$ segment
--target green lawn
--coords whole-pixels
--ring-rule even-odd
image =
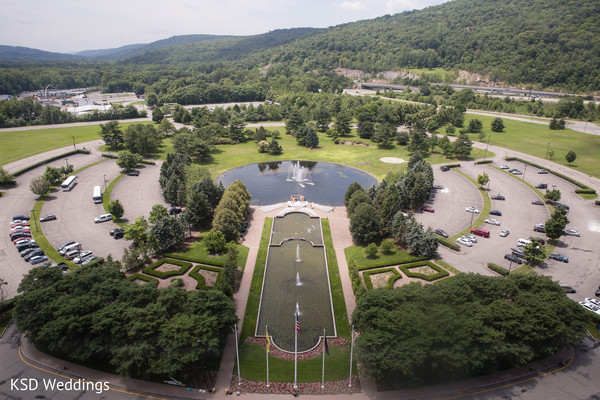
[[[98,133],[100,129],[99,125],[83,125],[78,127],[57,127],[19,131],[0,131],[0,160],[5,164],[30,156],[66,146],[73,145],[73,138],[78,143],[86,142],[97,139],[101,139]],[[124,129],[133,122],[120,123],[121,129]]]
[[[378,252],[376,256],[372,258],[367,258],[364,253],[366,246],[360,245],[354,245],[344,249],[347,261],[354,260],[354,261],[359,271],[361,271],[386,266],[395,265],[424,260],[427,258],[413,256],[401,249],[395,247],[389,254],[385,254]]]
[[[548,143],[550,143],[549,148],[555,152],[554,156],[551,161],[570,167],[600,179],[600,164],[598,160],[600,152],[600,136],[581,133],[569,129],[563,130],[550,130],[548,126],[503,118],[505,128],[504,132],[499,133],[491,132],[491,122],[495,117],[465,114],[465,126],[467,126],[470,120],[475,118],[480,120],[483,124],[483,132],[490,136],[490,144],[518,151],[545,159]],[[578,155],[575,161],[571,166],[566,162],[565,156],[571,149]],[[479,140],[477,134],[471,134],[472,140]],[[487,136],[481,141],[487,143]]]
[[[227,257],[226,254],[216,256],[209,254],[204,244],[203,239],[207,232],[200,233],[199,237],[185,249],[177,252],[173,252],[164,254],[165,257],[178,258],[211,265],[223,266]],[[240,244],[236,244],[238,251],[237,265],[243,268],[245,265],[249,250],[249,248]]]

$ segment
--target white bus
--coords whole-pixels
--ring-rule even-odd
[[[93,199],[94,203],[102,203],[103,199],[102,198],[101,186],[94,186],[93,193]]]
[[[63,191],[69,191],[76,185],[76,181],[77,177],[75,175],[71,175],[73,176],[70,176],[63,182],[61,186]]]

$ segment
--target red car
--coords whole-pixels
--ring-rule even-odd
[[[422,211],[429,212],[433,213],[434,212],[434,208],[433,208],[429,206],[425,206],[421,208]]]

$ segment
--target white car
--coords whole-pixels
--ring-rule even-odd
[[[565,229],[563,233],[567,235],[580,237],[580,233],[578,231],[570,229],[567,229],[566,231]]]
[[[490,224],[499,226],[500,225],[500,221],[499,221],[495,219],[489,218],[491,219],[487,219],[483,222]]]
[[[472,247],[473,245],[470,241],[463,239],[465,238],[460,238],[456,240],[456,241],[461,244],[468,247]]]
[[[477,209],[473,207],[466,207],[466,212],[477,213],[481,212]]]
[[[463,237],[470,241],[474,243],[477,243],[478,241],[476,236],[474,235],[466,235]]]
[[[110,214],[104,214],[94,219],[95,224],[96,223],[99,223],[109,221],[113,219],[113,216]]]
[[[548,174],[549,172],[548,170],[544,169],[539,169],[538,172],[538,174]]]
[[[86,252],[81,252],[78,256],[73,259],[73,261],[75,264],[79,264],[80,263],[84,260],[92,255],[92,251],[84,251]]]
[[[594,304],[595,306],[600,308],[600,300],[593,298],[585,298],[584,302],[585,301]]]
[[[512,174],[515,175],[522,175],[523,173],[523,172],[517,169],[516,169],[512,171]]]
[[[583,306],[585,308],[597,314],[600,314],[600,308],[593,304],[587,301],[580,301],[579,304]]]
[[[501,169],[510,169],[510,167],[508,165],[504,164],[505,165],[501,165],[500,168]]]
[[[506,229],[502,229],[504,230],[501,230],[500,235],[501,237],[505,237],[509,235],[510,233],[510,231]]]

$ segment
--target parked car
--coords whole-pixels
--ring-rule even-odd
[[[547,189],[548,185],[545,183],[541,183],[535,186],[538,189]]]
[[[73,261],[75,264],[79,264],[83,262],[87,258],[92,256],[92,251],[84,251],[86,252],[81,252],[78,256],[73,259]]]
[[[548,174],[549,172],[548,170],[544,169],[539,169],[538,172],[538,174]]]
[[[12,240],[14,245],[18,240],[25,238],[31,238],[31,236],[32,236],[30,232],[15,232],[11,234],[10,235],[10,240]]]
[[[20,256],[23,257],[27,256],[29,254],[34,251],[38,250],[38,248],[36,247],[29,247],[31,248],[27,248],[21,251],[20,252]]]
[[[48,260],[48,257],[44,255],[38,255],[40,256],[31,257],[33,258],[29,259],[30,264],[34,265],[37,264],[44,262]]]
[[[539,232],[545,233],[545,224],[538,223],[537,225],[536,223],[533,229],[534,231]]]
[[[472,242],[469,241],[464,239],[465,238],[458,238],[456,241],[461,244],[468,247],[473,247]]]
[[[57,219],[56,215],[52,214],[51,215],[47,215],[41,218],[40,217],[40,222],[43,222],[55,220]]]
[[[16,249],[20,252],[26,249],[33,248],[39,248],[39,245],[34,241],[27,241],[16,245]]]
[[[580,237],[580,233],[578,231],[571,229],[562,230],[564,235],[575,236]]]
[[[139,170],[132,170],[126,173],[128,174],[126,175],[131,176],[139,176],[140,173]]]
[[[20,227],[15,227],[10,229],[9,231],[9,235],[14,233],[23,232],[30,233],[30,227],[24,227],[18,226]]]
[[[477,209],[473,207],[466,207],[466,212],[477,213],[481,212]]]
[[[71,240],[72,241],[68,241],[62,244],[58,247],[57,246],[57,251],[61,252],[64,248],[68,246],[76,243],[75,241]]]
[[[593,304],[589,302],[585,301],[581,301],[578,303],[588,310],[593,312],[597,314],[600,314],[600,308]]]
[[[121,230],[116,232],[112,235],[114,239],[119,239],[124,237],[124,230]]]
[[[120,228],[115,228],[111,230],[110,229],[109,234],[110,236],[114,236],[114,234],[120,232],[124,232],[124,229]]]
[[[246,233],[248,226],[248,222],[244,222],[244,223],[241,228],[241,233],[244,234]]]
[[[113,219],[113,216],[110,214],[104,214],[97,217],[94,220],[95,223],[99,223],[109,221]]]
[[[592,298],[586,298],[583,300],[593,304],[597,307],[600,307],[600,301],[596,299]]]
[[[19,239],[13,242],[15,246],[18,246],[22,244],[27,243],[34,242],[35,244],[35,240],[34,240],[30,238],[21,238],[23,239]]]
[[[536,205],[544,205],[545,203],[541,200],[535,200],[531,202],[531,204]]]
[[[83,261],[81,265],[86,265],[99,258],[98,256],[91,256],[93,257],[89,257]]]
[[[495,219],[489,218],[491,219],[487,219],[483,222],[490,224],[499,226],[500,225],[500,221],[499,221]]]
[[[20,220],[16,220],[11,223],[11,228],[22,226],[30,226],[30,223],[27,221]]]
[[[513,255],[522,259],[525,259],[526,257],[522,247],[518,246],[519,247],[511,248],[512,255]]]
[[[434,208],[433,208],[429,206],[425,206],[421,207],[421,210],[426,212],[430,212],[432,213],[434,212]]]
[[[437,234],[444,237],[444,238],[448,238],[449,236],[446,231],[445,231],[442,229],[436,229],[435,232]]]
[[[492,210],[488,213],[491,215],[502,216],[502,215],[501,211],[497,210]]]
[[[567,293],[576,293],[576,290],[570,285],[562,283],[559,283],[559,286]]]
[[[478,228],[475,228],[471,229],[471,231],[472,235],[473,234],[487,238],[491,237],[490,236],[490,232],[487,230]]]
[[[516,263],[520,265],[524,262],[521,259],[516,256],[512,254],[505,254],[504,258],[507,260],[510,260],[508,261]]]
[[[533,241],[534,240],[540,241],[539,242],[542,246],[546,244],[546,243],[545,239],[537,237],[530,236],[529,239],[529,240]]]
[[[501,169],[510,169],[510,167],[508,165],[504,164],[505,165],[501,165],[500,168]]]
[[[12,219],[13,221],[18,220],[22,220],[29,221],[30,219],[30,217],[25,215],[16,215],[15,217],[14,215]]]
[[[570,209],[568,205],[561,203],[555,202],[551,203],[556,207],[562,207],[567,210],[569,210]]]
[[[523,172],[517,169],[515,169],[510,172],[514,175],[522,175],[523,173]]]
[[[505,196],[498,194],[491,197],[494,200],[505,200]]]
[[[510,233],[510,231],[506,229],[502,229],[504,230],[501,230],[500,235],[501,237],[505,237],[509,235]]]
[[[69,260],[73,260],[75,258],[80,254],[80,250],[78,249],[74,249],[70,250],[63,255],[63,257]]]
[[[182,211],[182,209],[177,207],[173,207],[168,210],[169,215],[177,215],[181,213]]]
[[[464,238],[474,243],[477,243],[478,241],[476,236],[472,234],[468,235],[465,235]]]
[[[440,167],[441,171],[445,172],[450,170],[450,168],[446,166],[442,166]]]
[[[36,251],[31,252],[25,256],[23,257],[25,261],[30,261],[31,258],[38,256],[44,255],[44,254],[43,250],[39,249],[36,249]]]
[[[569,261],[569,259],[565,256],[561,254],[556,254],[554,253],[549,255],[549,258],[552,259],[566,263],[570,262]]]
[[[443,189],[445,188],[441,185],[437,185],[437,184],[433,186],[433,189],[440,190],[438,189]]]

